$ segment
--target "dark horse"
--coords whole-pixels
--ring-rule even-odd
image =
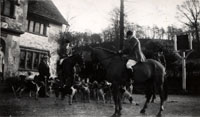
[[[75,55],[62,59],[64,60],[59,61],[58,66],[58,70],[57,68],[59,80],[61,81],[63,87],[64,85],[65,87],[64,89],[64,86],[62,90],[71,89],[69,88],[73,85],[74,79],[74,66],[77,64],[81,65],[83,64],[83,60],[80,54],[78,52],[77,54],[73,54]],[[62,98],[64,98],[65,94],[62,93],[66,91],[61,91]]]
[[[125,65],[125,62],[120,55],[102,48],[91,48],[91,59],[95,62],[99,62],[103,65],[106,70],[106,79],[111,82],[112,82],[112,86],[113,90],[112,89],[113,98],[115,105],[115,111],[113,115],[113,116],[117,116],[121,115],[122,105],[121,101],[122,97],[121,90],[120,92],[121,87],[125,85],[130,79],[128,73],[128,71]],[[158,89],[161,101],[160,105],[160,109],[158,115],[161,115],[161,113],[164,109],[163,105],[165,100],[167,99],[167,91],[165,74],[165,69],[163,65],[156,61],[152,59],[149,59],[144,62],[135,64],[133,78],[134,82],[139,83],[145,83],[146,89],[145,96],[146,94],[146,101],[143,108],[142,107],[141,113],[145,113],[145,109],[146,109],[151,97],[154,93],[155,89]]]

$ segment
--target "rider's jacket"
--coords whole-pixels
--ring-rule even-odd
[[[146,58],[143,53],[141,49],[141,45],[139,40],[137,38],[133,37],[129,38],[131,39],[127,39],[124,43],[124,47],[122,51],[122,53],[126,55],[127,59],[132,59],[136,61],[140,61],[143,62],[147,59]]]

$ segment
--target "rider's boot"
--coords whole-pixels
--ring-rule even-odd
[[[133,69],[126,69],[128,70],[128,74],[130,78],[133,78]]]

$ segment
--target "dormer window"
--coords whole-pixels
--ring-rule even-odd
[[[28,20],[27,31],[32,33],[40,35],[47,36],[47,24],[43,23],[38,21]]]
[[[14,18],[15,5],[15,1],[13,0],[1,0],[1,15],[10,17]]]

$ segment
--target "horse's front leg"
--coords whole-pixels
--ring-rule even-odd
[[[121,92],[118,96],[118,104],[119,106],[118,115],[121,115],[122,105],[122,96]]]
[[[113,98],[115,106],[115,111],[113,115],[112,116],[112,117],[116,117],[118,114],[118,105],[117,94],[114,90],[113,92]]]

